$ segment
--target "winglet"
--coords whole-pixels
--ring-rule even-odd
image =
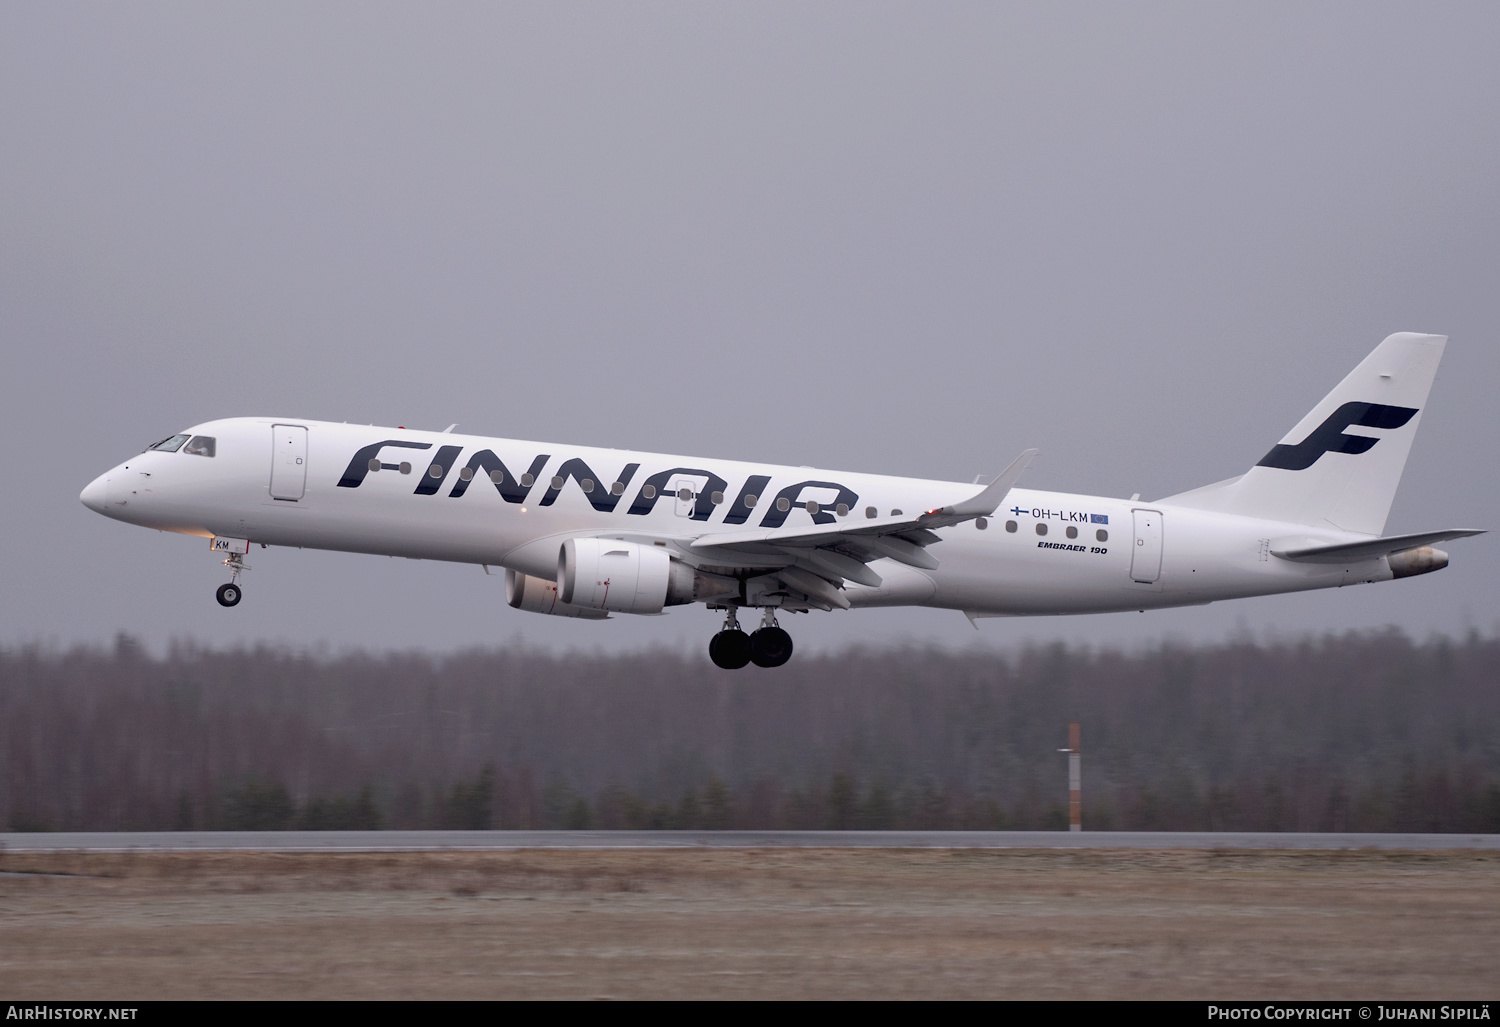
[[[925,526],[954,524],[972,518],[991,515],[1002,503],[1021,475],[1038,452],[1034,447],[1023,452],[981,492],[970,498],[959,503],[928,512],[920,519]]]

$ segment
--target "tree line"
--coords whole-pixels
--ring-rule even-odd
[[[702,658],[664,650],[624,655],[558,655],[516,650],[322,656],[266,647],[224,650],[179,644],[158,659],[124,636],[108,648],[0,648],[0,824],[12,830],[496,828],[807,829],[1065,829],[1067,724],[1082,724],[1085,827],[1102,830],[1500,831],[1500,640],[1476,635],[1420,641],[1389,631],[1267,643],[1163,644],[1138,652],[1047,644],[1006,652],[871,648],[801,658],[775,671],[720,672]]]

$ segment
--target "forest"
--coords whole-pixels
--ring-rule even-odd
[[[180,644],[155,657],[124,635],[108,648],[0,648],[0,825],[13,831],[85,830],[440,828],[1066,829],[1068,723],[1081,723],[1084,825],[1086,830],[1500,831],[1500,640],[1479,635],[1418,641],[1391,631],[1279,641],[1161,644],[1133,651],[1042,644],[1013,650],[860,649],[798,657],[780,670],[717,671],[704,657],[664,650],[612,655],[486,649],[446,654],[307,653],[272,648],[216,649]]]

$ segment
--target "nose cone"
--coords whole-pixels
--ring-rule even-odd
[[[81,492],[79,497],[82,503],[90,509],[101,514],[106,512],[107,491],[109,475],[105,474],[96,478]]]

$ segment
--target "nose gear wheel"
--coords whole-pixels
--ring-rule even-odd
[[[231,582],[220,586],[216,591],[216,599],[221,606],[228,607],[236,606],[240,601],[243,595],[242,590],[238,583],[240,574],[250,568],[243,561],[243,554],[233,553],[222,562],[231,570]]]

